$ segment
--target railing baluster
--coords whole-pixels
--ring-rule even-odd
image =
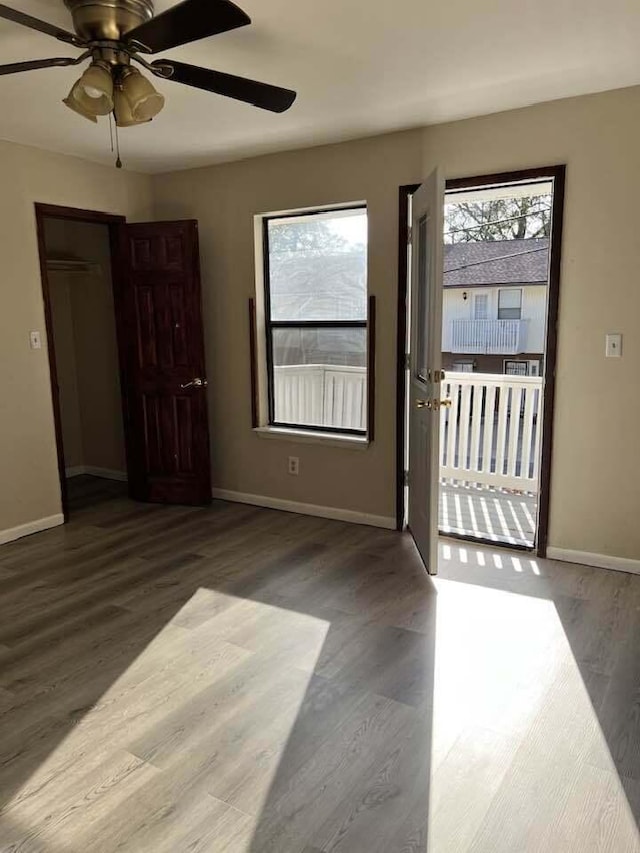
[[[540,451],[542,430],[543,404],[542,388],[540,387],[533,392],[535,399],[534,407],[535,421],[535,435],[533,467],[533,478],[537,484],[539,475]]]
[[[471,388],[471,384],[465,384],[461,386],[461,402],[460,415],[458,427],[459,438],[457,468],[463,471],[468,471],[468,447],[470,411]]]
[[[471,417],[470,430],[471,434],[470,445],[470,459],[469,466],[471,470],[476,471],[480,469],[479,459],[480,437],[482,422],[482,410],[485,384],[479,383],[473,385],[473,389]]]
[[[532,438],[533,428],[534,406],[536,390],[530,386],[523,390],[526,395],[525,400],[522,437],[520,477],[529,478],[532,455]]]
[[[512,477],[517,476],[518,446],[520,431],[520,420],[523,388],[518,385],[514,385],[511,390],[509,426],[509,437],[507,467],[507,474]]]
[[[452,401],[452,405],[449,411],[447,443],[447,463],[448,468],[452,469],[456,467],[456,455],[457,437],[459,417],[460,395],[460,383],[452,381],[449,386],[449,397]]]
[[[483,447],[482,472],[491,473],[492,469],[492,456],[494,429],[496,400],[496,385],[487,383],[484,411],[484,426]]]
[[[497,437],[496,450],[496,463],[495,474],[500,475],[505,475],[505,453],[507,426],[507,420],[509,397],[509,386],[503,385],[499,388]]]

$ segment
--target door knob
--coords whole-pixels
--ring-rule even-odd
[[[434,398],[432,402],[431,408],[437,412],[440,408],[447,408],[451,407],[452,403],[452,399],[445,399],[441,400],[436,398]]]
[[[180,389],[185,389],[191,387],[206,387],[208,384],[207,380],[197,377],[192,380],[186,383],[180,385]]]
[[[416,400],[416,407],[420,409],[423,408],[438,410],[442,407],[446,408],[451,407],[452,403],[452,399],[447,399],[441,400],[434,398],[435,399],[423,400]]]

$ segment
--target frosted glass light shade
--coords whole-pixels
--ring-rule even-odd
[[[129,102],[120,86],[116,86],[114,93],[114,111],[116,123],[118,127],[130,127],[149,122],[151,119],[146,119],[138,120],[133,116]]]
[[[83,117],[97,124],[97,119],[96,115],[89,111],[82,105],[81,100],[78,96],[77,90],[79,86],[79,82],[76,83],[67,97],[68,98],[63,99],[63,103],[72,110]]]
[[[110,71],[100,65],[92,64],[86,70],[75,84],[64,103],[72,109],[87,118],[110,114],[113,109],[113,82]]]
[[[150,82],[136,69],[129,67],[123,77],[121,84],[123,93],[128,102],[133,119],[137,122],[142,122],[150,120],[160,112],[164,106],[165,102],[164,96],[157,91]]]

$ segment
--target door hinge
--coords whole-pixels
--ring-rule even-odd
[[[409,483],[409,471],[404,469],[403,474],[403,485],[408,487]]]
[[[412,225],[409,225],[407,229],[407,245],[411,245],[412,243]]]
[[[410,353],[405,353],[404,356],[404,369],[409,371],[410,367]]]

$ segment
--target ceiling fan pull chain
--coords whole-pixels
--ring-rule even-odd
[[[113,113],[109,113],[109,118],[110,142],[110,144],[112,153],[114,152],[114,148],[113,127]]]
[[[116,152],[117,154],[116,165],[117,170],[122,168],[122,162],[120,157],[119,140],[118,127],[116,122],[115,126],[115,130]]]

